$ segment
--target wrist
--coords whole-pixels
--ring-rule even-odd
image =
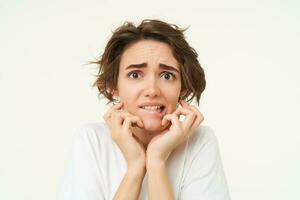
[[[141,165],[143,164],[129,164],[127,170],[127,174],[139,176],[146,173],[146,168],[145,164]]]
[[[155,156],[148,156],[146,162],[146,167],[147,169],[155,167],[161,167],[165,166],[165,160]]]
[[[169,152],[161,153],[160,152],[148,151],[146,155],[146,165],[153,164],[151,163],[157,164],[161,164],[166,162],[170,154]]]

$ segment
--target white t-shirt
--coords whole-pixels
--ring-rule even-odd
[[[76,130],[73,143],[71,159],[64,180],[58,200],[109,200],[113,198],[126,172],[127,167],[125,159],[121,151],[112,139],[108,128],[105,123],[90,123],[81,126]],[[217,139],[209,126],[200,125],[193,135],[174,150],[170,155],[166,163],[168,175],[176,199],[187,200],[230,200],[228,189],[219,152]],[[142,185],[139,199],[144,200],[148,199],[147,194],[147,174],[146,172]]]

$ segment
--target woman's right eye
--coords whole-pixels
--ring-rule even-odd
[[[129,73],[128,74],[127,76],[132,79],[138,79],[139,77],[139,72],[137,71],[133,71]]]

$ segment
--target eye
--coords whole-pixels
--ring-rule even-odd
[[[170,72],[164,72],[163,75],[164,79],[168,80],[172,80],[176,78],[174,74]]]
[[[140,72],[138,71],[131,71],[133,72],[129,72],[127,75],[129,78],[134,79],[138,79],[140,74]]]

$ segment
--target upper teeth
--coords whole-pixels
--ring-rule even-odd
[[[162,107],[160,106],[142,106],[143,109],[147,109],[152,110],[160,109]]]

